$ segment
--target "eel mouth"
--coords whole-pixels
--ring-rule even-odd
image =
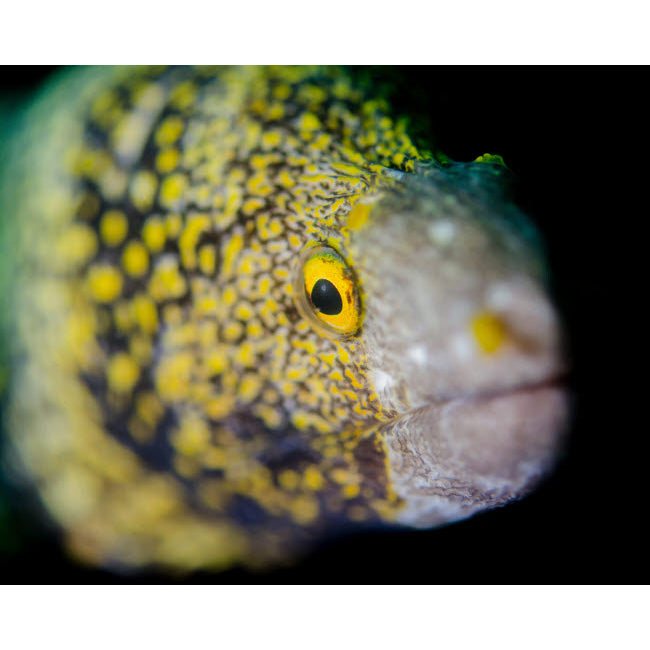
[[[386,428],[386,439],[391,471],[397,493],[408,503],[402,521],[425,526],[433,525],[467,516],[476,509],[497,505],[524,496],[553,468],[564,447],[570,412],[569,393],[565,377],[558,375],[538,382],[503,390],[485,391],[477,394],[457,396],[416,408],[397,418]]]
[[[423,409],[430,419],[432,434],[449,440],[453,439],[464,456],[464,460],[480,473],[497,474],[507,478],[516,473],[514,468],[524,463],[538,463],[547,469],[553,464],[564,441],[570,414],[570,397],[566,375],[557,375],[543,380],[509,388],[459,396],[440,402],[431,404]]]
[[[550,376],[544,379],[529,382],[514,386],[480,390],[475,392],[458,393],[431,400],[426,406],[443,406],[459,402],[468,401],[477,401],[475,402],[495,400],[511,397],[515,398],[521,395],[532,395],[549,390],[552,390],[569,393],[569,375],[565,372],[561,372]],[[423,407],[418,407],[412,410],[418,410]]]

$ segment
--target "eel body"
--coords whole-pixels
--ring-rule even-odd
[[[292,560],[329,535],[360,526],[387,524],[432,528],[524,496],[554,465],[567,413],[565,394],[556,383],[563,371],[560,328],[546,289],[547,271],[536,229],[508,200],[502,188],[507,171],[493,155],[460,164],[419,149],[387,104],[337,69],[296,67],[188,68],[73,69],[49,85],[13,127],[0,183],[4,253],[4,312],[9,378],[4,397],[9,447],[5,461],[29,477],[75,558],[107,567],[221,568],[236,563],[263,565]]]

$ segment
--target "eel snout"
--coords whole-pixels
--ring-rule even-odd
[[[417,409],[401,417],[387,428],[385,435],[391,471],[396,491],[406,504],[398,517],[401,523],[423,527],[434,526],[464,518],[481,509],[493,507],[524,496],[551,470],[561,448],[569,412],[568,394],[561,382],[549,381],[535,385],[491,394],[456,398]]]

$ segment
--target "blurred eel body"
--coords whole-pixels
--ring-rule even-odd
[[[14,130],[0,181],[0,204],[9,251],[7,273],[10,379],[5,398],[11,462],[30,478],[73,554],[82,561],[112,567],[222,568],[237,563],[260,565],[290,561],[329,535],[358,526],[388,524],[432,528],[524,496],[553,467],[567,414],[565,394],[557,382],[563,371],[560,327],[545,287],[547,272],[536,232],[500,189],[506,169],[489,155],[471,163],[455,163],[419,150],[384,101],[356,87],[341,70],[325,68],[159,68],[75,70],[62,75],[36,99]]]

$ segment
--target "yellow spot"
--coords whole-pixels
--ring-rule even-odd
[[[229,394],[225,394],[211,399],[206,403],[205,408],[206,414],[210,417],[216,420],[224,418],[231,412],[235,402],[234,396]]]
[[[103,241],[109,246],[116,246],[122,243],[127,234],[128,226],[127,218],[122,211],[116,210],[108,210],[102,217],[100,224],[100,234]]]
[[[111,302],[121,294],[123,278],[119,271],[114,267],[107,265],[98,265],[91,268],[88,274],[88,286],[91,293],[96,300],[100,302]]]
[[[164,224],[160,217],[152,216],[147,219],[142,229],[142,237],[146,245],[152,253],[160,252],[164,246],[166,239],[166,232]]]
[[[303,477],[303,482],[306,487],[311,490],[316,491],[320,490],[324,486],[325,482],[321,473],[316,466],[311,465],[306,468]]]
[[[146,248],[138,241],[130,241],[126,247],[122,256],[122,264],[126,272],[133,277],[139,277],[145,274],[148,268],[149,258]]]
[[[337,468],[332,470],[330,474],[331,478],[337,483],[341,485],[344,485],[353,481],[353,475],[349,471],[343,468]]]
[[[249,159],[249,163],[254,169],[258,170],[266,168],[271,162],[275,161],[277,154],[269,154],[265,155],[255,154]]]
[[[220,469],[225,467],[227,463],[227,456],[225,450],[220,447],[211,446],[206,451],[202,458],[204,465],[211,469]]]
[[[271,429],[278,428],[282,423],[282,418],[279,411],[271,406],[263,404],[256,404],[253,409],[254,414],[261,419],[267,427]]]
[[[251,176],[246,185],[249,194],[260,197],[263,197],[274,191],[266,176],[263,172],[260,172],[252,176]]]
[[[349,499],[357,497],[359,495],[360,489],[358,484],[352,484],[348,484],[343,487],[343,494],[346,499]]]
[[[302,130],[309,131],[313,131],[319,129],[321,125],[320,121],[317,116],[309,112],[305,112],[301,117],[298,122],[298,128]]]
[[[291,416],[291,420],[294,425],[297,428],[301,430],[305,430],[311,427],[322,433],[329,433],[333,426],[323,418],[311,412],[295,411]]]
[[[239,339],[243,332],[243,327],[241,323],[237,321],[230,321],[223,329],[223,337],[226,341],[233,342]]]
[[[160,146],[171,145],[177,140],[183,131],[184,127],[184,122],[179,116],[170,116],[160,126],[156,132],[155,137],[156,144]]]
[[[247,337],[254,340],[259,339],[264,335],[264,331],[261,323],[256,318],[247,323],[246,330]]]
[[[336,171],[342,174],[352,176],[357,176],[361,174],[362,170],[357,166],[345,163],[334,163],[330,166]]]
[[[182,352],[163,359],[156,370],[155,378],[156,388],[161,398],[165,401],[171,401],[182,400],[187,396],[190,386],[190,378],[195,362],[194,356],[187,352]]]
[[[146,336],[137,334],[133,334],[129,341],[129,351],[138,364],[144,366],[149,364],[152,358],[152,354],[153,350],[150,338]]]
[[[242,236],[237,234],[232,236],[232,237],[225,246],[223,252],[223,261],[222,272],[224,277],[228,277],[232,274],[235,261],[243,246],[243,240]]]
[[[262,148],[266,150],[271,149],[278,146],[281,142],[282,138],[280,133],[276,131],[266,131],[262,136],[261,140]]]
[[[326,133],[322,133],[319,137],[310,144],[310,149],[320,150],[324,149],[330,144],[331,140],[331,136]]]
[[[273,236],[278,236],[283,233],[284,229],[281,222],[277,218],[269,222],[269,230]]]
[[[116,392],[121,393],[129,393],[135,385],[140,375],[140,370],[136,362],[126,353],[122,352],[113,356],[108,364],[107,373],[107,379],[109,387]]]
[[[335,361],[336,356],[335,352],[330,354],[323,354],[319,355],[321,359],[322,360],[327,364],[330,366],[333,366]]]
[[[349,354],[345,348],[343,348],[337,341],[337,345],[339,352],[339,358],[341,362],[345,364],[349,363],[350,359]]]
[[[185,417],[181,420],[180,428],[171,436],[171,442],[175,449],[180,453],[187,456],[194,456],[206,450],[210,441],[210,432],[206,422],[199,416],[193,414]]]
[[[232,286],[227,286],[223,291],[221,301],[224,304],[229,306],[234,304],[237,299],[237,293],[236,289]]]
[[[174,106],[182,110],[187,108],[195,101],[198,91],[196,85],[191,81],[186,81],[179,84],[172,92],[170,98],[170,105]]]
[[[235,357],[235,361],[245,367],[254,367],[257,357],[255,351],[255,349],[252,344],[248,342],[244,342],[238,347]]]
[[[148,286],[150,295],[157,301],[160,301],[168,299],[177,298],[183,295],[188,287],[184,277],[179,272],[177,266],[177,262],[175,258],[167,258],[161,260],[153,273]]]
[[[151,171],[140,171],[135,176],[130,186],[129,193],[131,199],[134,205],[142,212],[149,210],[153,204],[158,181],[156,176]]]
[[[249,373],[244,376],[241,381],[239,387],[238,394],[241,400],[245,403],[250,403],[257,397],[262,387],[262,383],[260,379],[257,375]]]
[[[299,339],[292,341],[292,346],[298,349],[302,349],[306,350],[309,354],[316,354],[316,346],[313,341],[309,340],[304,341]]]
[[[274,120],[278,120],[282,118],[284,114],[284,105],[280,102],[272,102],[267,108],[265,114],[265,118],[270,121]]]
[[[249,254],[242,257],[238,265],[237,272],[238,276],[246,275],[250,275],[254,274],[255,270],[255,257]]]
[[[161,203],[164,207],[173,208],[177,206],[183,199],[188,186],[188,180],[186,176],[179,173],[175,173],[165,178],[161,185],[159,198]]]
[[[280,100],[285,100],[289,97],[291,93],[291,89],[288,85],[283,83],[279,83],[273,90],[273,96]]]
[[[183,319],[183,313],[179,306],[174,304],[169,304],[164,307],[162,313],[162,319],[166,324],[171,325],[180,325]]]
[[[285,169],[278,174],[277,181],[279,184],[286,188],[290,188],[295,185],[295,181]]]
[[[217,375],[222,373],[228,366],[228,358],[225,352],[225,348],[216,348],[207,354],[205,358],[205,364],[210,375]]]
[[[130,330],[133,320],[131,307],[129,303],[121,302],[115,305],[113,313],[115,323],[118,329],[123,332],[127,332]]]
[[[235,317],[240,320],[247,321],[251,319],[255,314],[255,313],[251,306],[247,303],[239,303],[235,308],[233,313]]]
[[[216,252],[214,246],[206,244],[200,248],[198,256],[199,260],[199,266],[202,272],[206,275],[213,275],[216,267]]]
[[[187,224],[180,236],[179,241],[179,246],[183,265],[189,269],[194,269],[197,263],[196,252],[195,248],[201,234],[210,227],[210,220],[206,215],[200,214],[192,214],[188,219]]]
[[[163,174],[166,174],[174,170],[178,164],[179,156],[178,150],[174,148],[166,148],[159,153],[156,159],[156,166],[159,172]]]
[[[179,214],[175,213],[169,213],[166,217],[165,222],[165,226],[167,237],[171,239],[175,239],[181,231],[182,227],[182,218]]]
[[[245,202],[242,206],[242,210],[245,214],[250,216],[257,210],[263,207],[264,203],[263,199],[259,198],[251,198]]]
[[[349,228],[353,230],[359,230],[367,223],[369,214],[371,209],[370,205],[362,203],[357,203],[350,213],[347,220],[346,225]]]
[[[311,496],[303,495],[296,498],[291,504],[291,513],[295,521],[300,525],[305,525],[311,523],[318,516],[319,508],[317,499]]]
[[[287,377],[294,381],[302,381],[306,379],[309,374],[310,370],[308,368],[300,367],[294,368],[289,368],[287,372]]]
[[[474,162],[480,162],[484,163],[486,162],[499,164],[507,169],[507,166],[504,161],[503,157],[497,154],[492,154],[486,153],[476,158]]]
[[[278,476],[278,482],[281,487],[287,490],[293,490],[297,488],[300,482],[300,478],[298,474],[293,470],[283,470]]]
[[[151,299],[147,295],[140,294],[135,297],[133,302],[135,317],[139,325],[143,332],[151,334],[156,333],[158,326],[158,317],[155,305]]]
[[[347,376],[350,381],[351,385],[355,388],[364,388],[363,384],[361,384],[350,369],[351,368],[346,368],[345,372],[346,378]]]
[[[97,239],[95,233],[90,227],[83,224],[75,224],[65,231],[59,240],[59,258],[72,265],[82,264],[92,258],[97,249]]]
[[[496,315],[490,312],[484,311],[475,315],[471,322],[471,329],[480,348],[484,352],[489,354],[497,351],[504,342],[506,335],[505,327],[501,319]]]

